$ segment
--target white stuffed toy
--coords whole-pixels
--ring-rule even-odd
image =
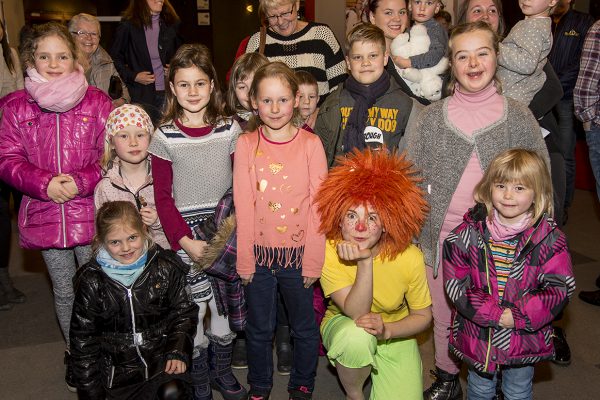
[[[448,58],[444,57],[435,66],[422,69],[408,68],[400,70],[400,76],[404,78],[414,94],[430,101],[435,101],[441,99],[443,81],[439,75],[443,74],[446,70],[448,66]]]
[[[427,33],[427,28],[421,24],[416,24],[410,30],[410,35],[406,33],[399,34],[392,42],[390,46],[390,50],[393,56],[399,56],[403,58],[407,58],[427,52],[429,49],[430,43],[430,39]]]

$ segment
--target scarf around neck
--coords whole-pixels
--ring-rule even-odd
[[[129,288],[135,281],[139,275],[143,272],[147,257],[147,246],[144,250],[142,255],[137,260],[130,264],[122,264],[113,258],[104,247],[101,247],[98,252],[96,259],[102,269],[110,278],[119,282]]]
[[[45,78],[34,68],[28,68],[27,73],[28,77],[25,80],[25,87],[27,91],[41,108],[50,111],[62,113],[70,110],[80,103],[86,94],[88,83],[85,77],[83,68],[77,63],[75,70],[71,73],[49,81]]]
[[[345,89],[347,90],[355,101],[353,108],[348,118],[344,133],[343,146],[344,153],[350,152],[354,148],[362,150],[366,147],[364,137],[364,132],[368,115],[368,111],[379,97],[386,93],[390,86],[390,77],[387,71],[384,70],[381,76],[374,82],[367,86],[360,83],[351,76],[348,77],[344,84]]]
[[[514,224],[510,225],[502,223],[499,219],[497,210],[493,209],[492,218],[488,220],[487,226],[492,238],[495,242],[501,242],[513,238],[527,229],[530,225],[532,217],[531,218],[531,213],[527,213],[521,220]]]

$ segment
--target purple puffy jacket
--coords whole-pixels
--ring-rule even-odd
[[[25,90],[16,91],[2,99],[3,114],[0,126],[0,179],[24,193],[19,215],[20,242],[22,247],[32,249],[67,248],[89,244],[94,233],[94,189],[101,176],[99,161],[103,151],[105,121],[112,108],[111,100],[102,90],[89,86],[83,100],[69,111],[62,113],[43,111]],[[61,205],[50,200],[47,194],[47,187],[52,178],[60,173],[72,176],[80,193],[73,199]]]

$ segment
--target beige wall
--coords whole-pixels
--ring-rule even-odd
[[[331,28],[339,42],[343,43],[345,39],[345,14],[346,0],[315,0],[315,21],[327,24]]]
[[[24,13],[23,2],[20,0],[2,0],[4,14],[3,19],[6,23],[6,28],[10,45],[16,48],[18,45],[18,38],[20,30],[24,24]]]

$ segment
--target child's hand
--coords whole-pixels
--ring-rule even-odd
[[[186,236],[185,236],[178,241],[180,245],[188,255],[192,261],[197,262],[200,260],[204,253],[207,243],[201,240],[193,240]]]
[[[242,281],[242,284],[245,286],[252,282],[253,276],[255,274],[242,274],[244,275],[239,275]]]
[[[140,214],[145,225],[150,227],[151,226],[158,220],[158,215],[156,209],[151,207],[142,207],[140,210]]]
[[[79,195],[79,191],[73,178],[69,175],[64,174],[60,174],[60,176],[67,177],[69,180],[63,183],[63,185],[71,194],[73,199],[78,193]]]
[[[53,201],[58,204],[62,204],[74,198],[75,194],[73,194],[69,188],[63,184],[67,182],[72,181],[71,177],[64,175],[59,175],[52,178],[48,185],[47,190],[47,194],[49,198]]]
[[[180,360],[176,360],[174,359],[172,360],[168,360],[166,364],[165,372],[168,374],[180,374],[185,372],[187,368],[186,363]]]
[[[515,325],[513,317],[512,312],[509,308],[505,308],[500,318],[499,322],[499,326],[503,328],[506,328],[511,329],[515,327]]]
[[[318,278],[310,277],[305,277],[307,276],[303,277],[303,281],[305,289],[306,288],[308,288],[317,281]]]
[[[379,340],[385,340],[385,325],[382,318],[381,314],[371,312],[364,315],[355,320],[356,326],[364,329],[368,333],[374,336]]]
[[[372,253],[370,249],[360,249],[358,245],[355,243],[347,241],[343,241],[337,244],[337,251],[338,255],[342,260],[351,261],[358,261],[367,259],[371,257]]]

